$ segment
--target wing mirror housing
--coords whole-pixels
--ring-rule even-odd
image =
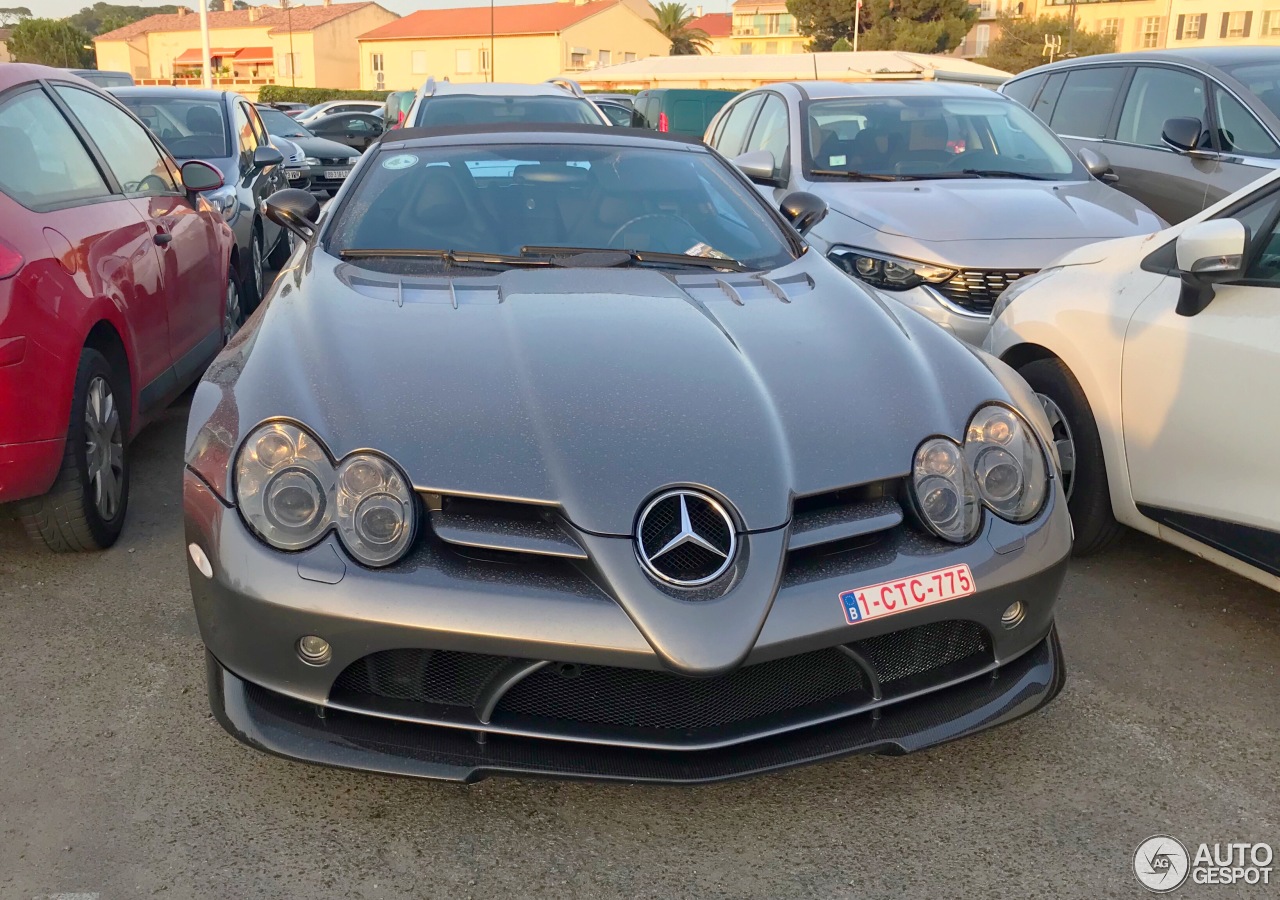
[[[253,161],[254,167],[260,169],[282,164],[285,159],[278,149],[266,144],[258,146],[254,154]]]
[[[1196,223],[1185,229],[1177,238],[1175,244],[1177,269],[1181,277],[1182,285],[1176,310],[1178,315],[1193,316],[1203,311],[1215,297],[1214,284],[1238,279],[1243,273],[1247,236],[1245,226],[1237,219],[1215,219]]]
[[[224,184],[224,177],[218,168],[211,164],[200,160],[189,160],[182,165],[180,171],[184,187],[190,192],[201,193],[216,190]]]
[[[1108,158],[1103,154],[1090,148],[1086,147],[1079,150],[1078,157],[1091,177],[1108,184],[1114,184],[1119,181],[1119,177],[1113,171]]]
[[[1206,156],[1206,152],[1202,147],[1204,135],[1204,126],[1200,119],[1195,117],[1176,117],[1165,120],[1162,130],[1162,140],[1168,145],[1180,153],[1196,156]]]
[[[809,231],[825,218],[828,212],[828,204],[816,195],[806,192],[794,192],[787,195],[780,204],[780,210],[783,215],[802,236],[806,235]]]
[[[270,220],[286,228],[306,242],[314,235],[320,213],[320,202],[308,191],[288,188],[274,192],[264,202],[264,210]]]
[[[758,150],[743,154],[733,159],[732,163],[751,181],[758,184],[775,185],[776,161],[771,151],[765,150]]]

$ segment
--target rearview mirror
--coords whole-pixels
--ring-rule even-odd
[[[1203,311],[1215,296],[1213,284],[1234,280],[1242,274],[1247,237],[1245,226],[1237,219],[1216,219],[1197,223],[1185,229],[1178,237],[1175,244],[1177,268],[1181,276],[1182,286],[1176,311],[1181,316],[1194,316]]]
[[[1085,168],[1092,177],[1109,184],[1113,184],[1119,181],[1119,177],[1112,171],[1111,165],[1107,157],[1098,151],[1086,147],[1079,150],[1078,156]]]
[[[1163,141],[1178,152],[1188,154],[1203,154],[1201,143],[1203,138],[1204,126],[1200,119],[1195,117],[1176,117],[1165,120],[1161,134]]]
[[[775,180],[776,161],[771,151],[765,150],[757,150],[740,155],[732,160],[733,164],[750,180],[757,183],[773,184]]]
[[[279,165],[283,163],[284,159],[283,155],[275,148],[267,144],[263,144],[258,146],[254,154],[253,161],[255,167],[260,169],[275,165]]]
[[[824,219],[828,211],[827,203],[812,193],[804,192],[794,192],[787,195],[780,205],[780,210],[784,216],[802,236],[807,234],[811,229]]]
[[[305,241],[314,234],[320,213],[320,203],[310,192],[298,189],[282,189],[270,195],[264,202],[265,213],[270,220],[284,227]]]
[[[221,172],[213,165],[200,160],[190,160],[183,164],[180,171],[184,187],[189,191],[198,193],[215,190],[224,184],[224,178]]]

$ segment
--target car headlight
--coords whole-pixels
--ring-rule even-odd
[[[376,453],[362,451],[349,455],[335,465],[321,442],[300,426],[287,422],[269,422],[254,430],[240,448],[236,463],[235,497],[240,512],[251,529],[268,544],[281,550],[299,550],[315,544],[334,526],[345,548],[358,561],[373,568],[397,562],[412,543],[416,529],[416,506],[411,486],[395,465]]]
[[[226,185],[213,191],[208,192],[203,195],[223,217],[228,222],[232,222],[237,218],[239,211],[239,201],[235,185]]]
[[[321,165],[319,158],[310,157],[306,157],[304,160],[305,164],[312,166],[317,166]]]
[[[945,437],[928,438],[916,451],[912,475],[912,494],[915,506],[926,526],[941,538],[963,544],[976,536],[980,525],[982,505],[1008,521],[1025,522],[1040,513],[1048,490],[1048,471],[1043,450],[1031,427],[1013,409],[990,403],[977,411],[967,426],[963,445]]]
[[[845,272],[880,289],[895,291],[907,290],[925,284],[937,284],[947,281],[957,273],[956,269],[936,265],[853,248],[837,247],[830,252],[829,258]]]
[[[1044,269],[1034,274],[1018,279],[1008,286],[998,297],[993,307],[990,318],[993,323],[1009,305],[1019,296],[1027,290],[1053,274],[1062,270],[1064,266],[1058,266]]]

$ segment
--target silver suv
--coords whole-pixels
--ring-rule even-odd
[[[404,127],[440,127],[530,123],[596,125],[611,125],[610,121],[586,95],[577,83],[569,80],[553,80],[537,84],[497,83],[475,83],[457,84],[429,79],[418,92],[406,118]]]

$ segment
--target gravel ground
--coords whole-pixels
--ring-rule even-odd
[[[1280,597],[1169,547],[1135,535],[1105,556],[1072,564],[1058,615],[1070,675],[1063,695],[1043,712],[983,735],[905,758],[855,758],[745,781],[699,788],[665,788],[493,779],[465,788],[310,767],[258,754],[226,736],[207,711],[201,646],[188,592],[181,528],[179,473],[186,407],[179,404],[134,444],[135,476],[128,527],[115,550],[97,555],[53,556],[31,548],[12,521],[0,525],[0,898],[75,897],[127,898],[588,896],[593,897],[1129,897],[1143,895],[1130,869],[1136,844],[1153,833],[1170,833],[1185,842],[1267,841],[1280,847]],[[1277,896],[1279,888],[1200,887],[1187,883],[1178,896]]]

